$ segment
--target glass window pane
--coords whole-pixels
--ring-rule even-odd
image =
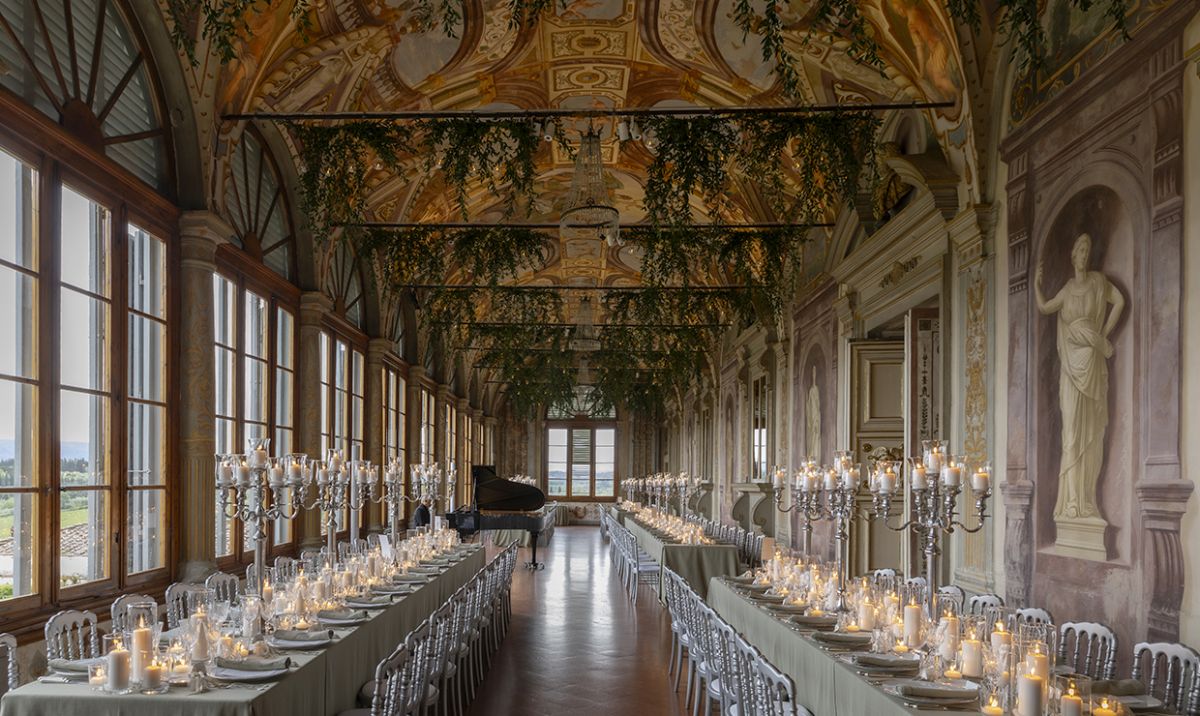
[[[291,373],[283,369],[276,369],[275,398],[275,418],[277,425],[288,427],[293,425],[294,406],[293,401],[293,377]]]
[[[246,420],[257,421],[267,421],[267,400],[268,396],[267,375],[267,362],[247,356],[244,360],[245,379],[244,390],[244,416]]]
[[[571,467],[571,494],[577,496],[589,496],[591,492],[590,477],[591,479],[591,468],[590,464],[573,464]]]
[[[31,385],[0,379],[0,487],[20,487],[33,485],[37,475],[36,464],[37,431],[36,426],[36,406],[37,388]],[[5,558],[0,551],[0,561]]]
[[[109,547],[111,540],[109,528],[108,492],[104,490],[63,491],[59,495],[60,519],[60,545],[59,576],[60,586],[67,587],[82,583],[106,579],[109,575]]]
[[[37,534],[36,495],[32,493],[8,493],[0,495],[0,548],[0,603],[9,598],[23,596],[35,593],[38,582],[36,577],[38,549]]]
[[[353,386],[352,391],[357,395],[364,395],[364,385],[365,359],[364,354],[358,351],[353,351]]]
[[[108,351],[108,303],[70,290],[65,290],[61,292],[60,355],[61,380],[64,385],[99,390],[107,389],[106,358]]]
[[[165,409],[160,406],[131,402],[129,406],[128,447],[128,475],[127,484],[133,486],[165,485],[165,428],[166,414]]]
[[[215,400],[214,407],[217,415],[233,418],[235,409],[235,385],[234,381],[235,369],[235,355],[233,351],[222,347],[216,347],[214,351],[215,355],[215,371],[214,376]]]
[[[165,567],[166,532],[164,528],[166,507],[165,490],[159,489],[129,491],[127,498],[127,551],[126,568],[129,575]]]
[[[36,379],[37,321],[36,301],[37,280],[6,266],[0,265],[0,306],[5,306],[0,312],[0,373]]]
[[[37,251],[36,240],[38,221],[37,171],[0,149],[0,259],[33,270],[37,264]]]
[[[561,446],[565,447],[567,443],[567,430],[564,429],[553,428],[549,430],[548,441],[551,446]]]
[[[216,422],[215,441],[215,452],[222,454],[228,454],[241,451],[234,444],[236,423],[233,420],[218,418]]]
[[[64,185],[61,194],[61,279],[63,283],[103,296],[109,296],[109,273],[107,259],[109,252],[109,212],[103,207]]]
[[[130,314],[128,342],[129,348],[129,395],[134,398],[159,401],[165,400],[164,375],[166,326],[161,323],[136,314]]]
[[[248,355],[266,359],[266,346],[268,306],[266,300],[252,292],[246,291],[244,296],[245,302],[245,341],[243,350]]]
[[[600,428],[595,430],[595,440],[597,446],[611,446],[615,445],[615,429],[609,428]]]
[[[281,308],[276,311],[277,326],[276,341],[276,362],[280,367],[294,369],[294,320],[292,314]]]
[[[165,243],[134,225],[130,225],[128,232],[129,272],[129,306],[137,310],[161,318],[166,318]]]
[[[101,485],[108,483],[107,457],[108,453],[108,398],[63,389],[60,393],[60,478],[62,486]]]
[[[236,323],[236,297],[234,284],[219,274],[214,274],[214,340],[221,345],[232,347],[236,345],[235,331]]]

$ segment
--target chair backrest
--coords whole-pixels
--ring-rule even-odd
[[[195,605],[192,604],[192,595],[205,592],[208,588],[200,584],[177,582],[168,586],[165,592],[165,597],[167,616],[167,626],[171,629],[175,628],[190,615]]]
[[[0,662],[4,667],[4,677],[0,679],[0,697],[8,691],[16,688],[19,684],[16,653],[17,647],[16,637],[11,634],[3,633],[0,637]]]
[[[378,664],[375,671],[374,691],[372,697],[370,709],[371,716],[399,716],[406,713],[408,704],[412,702],[409,686],[411,681],[406,671],[411,665],[411,655],[405,644],[401,644],[398,648]]]
[[[1132,677],[1144,681],[1149,693],[1162,699],[1167,706],[1177,709],[1190,716],[1200,711],[1200,663],[1200,655],[1193,649],[1183,644],[1162,642],[1153,643],[1141,642],[1135,645],[1133,654]],[[1146,675],[1144,665],[1148,661],[1150,665],[1149,675]]]
[[[212,572],[204,582],[204,586],[212,590],[218,599],[228,602],[231,606],[238,603],[238,596],[241,592],[241,583],[236,574],[226,574],[222,572]]]
[[[1058,664],[1069,667],[1076,673],[1083,674],[1095,679],[1114,679],[1116,670],[1117,635],[1107,626],[1099,623],[1087,622],[1065,622],[1059,628],[1060,634],[1058,652]]]
[[[297,560],[291,557],[281,555],[275,558],[274,565],[277,580],[288,580],[292,579],[296,576],[298,564]]]
[[[111,629],[112,632],[122,631],[126,629],[127,611],[128,605],[135,602],[154,601],[152,597],[146,595],[134,594],[127,594],[118,597],[112,604],[110,610],[112,622]]]
[[[872,574],[872,579],[876,580],[884,578],[894,578],[897,574],[895,569],[891,568],[882,568],[878,569],[875,569]]]
[[[80,659],[100,656],[100,651],[96,613],[89,611],[65,610],[57,613],[48,620],[45,626],[45,636],[47,660],[60,658],[69,659]]]
[[[984,594],[974,595],[969,598],[967,606],[967,613],[974,615],[984,615],[989,608],[999,607],[1003,607],[1004,601],[999,595],[992,593]]]
[[[928,588],[928,583],[925,577],[921,576],[913,576],[915,577],[910,577],[905,580],[905,584],[910,587]]]
[[[965,605],[966,597],[965,590],[959,585],[944,585],[938,588],[937,593],[943,597],[953,599],[958,605],[960,612]]]
[[[1051,624],[1055,624],[1052,614],[1046,609],[1034,607],[1028,607],[1015,610],[1015,616],[1018,623]]]

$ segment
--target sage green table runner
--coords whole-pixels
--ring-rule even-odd
[[[485,551],[476,545],[464,558],[389,608],[372,612],[370,620],[359,627],[337,631],[338,639],[326,650],[288,655],[299,666],[281,680],[260,685],[251,684],[191,695],[185,687],[173,687],[164,695],[111,695],[94,691],[86,684],[65,684],[32,682],[6,694],[0,702],[0,716],[277,716],[337,713],[355,707],[357,693],[362,684],[373,677],[376,664],[391,653],[408,632],[436,610],[456,589],[467,582],[485,563]]]
[[[774,665],[794,681],[797,702],[819,716],[912,716],[914,709],[886,693],[876,684],[885,684],[887,680],[874,683],[859,675],[851,665],[839,661],[822,649],[805,634],[788,627],[767,610],[756,605],[736,591],[723,579],[713,579],[709,585],[707,601],[711,607]],[[978,716],[979,709],[960,710],[939,708],[935,711],[940,714]]]
[[[706,595],[710,578],[721,576],[734,576],[739,572],[738,551],[735,546],[721,544],[689,545],[672,543],[667,536],[653,532],[628,514],[624,524],[634,536],[641,548],[663,568],[669,568],[681,576],[702,598]],[[660,595],[662,594],[660,568]]]

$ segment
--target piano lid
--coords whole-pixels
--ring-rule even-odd
[[[545,494],[536,487],[515,482],[501,478],[497,474],[493,465],[477,465],[472,467],[472,477],[474,484],[475,508],[479,510],[530,511],[540,509],[546,502]]]

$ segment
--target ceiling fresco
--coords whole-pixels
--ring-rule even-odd
[[[513,29],[506,0],[468,0],[453,37],[437,28],[421,32],[411,0],[329,0],[317,5],[317,25],[306,39],[294,29],[285,1],[258,16],[238,60],[223,67],[216,76],[214,102],[218,112],[271,111],[298,112],[494,108],[582,108],[770,105],[788,103],[775,85],[772,67],[762,62],[757,36],[745,37],[732,18],[733,0],[573,0],[531,28]],[[810,3],[791,2],[785,17],[801,77],[800,96],[807,103],[853,103],[922,100],[958,100],[955,107],[929,115],[930,123],[948,156],[970,156],[970,132],[964,130],[964,80],[953,30],[942,4],[931,0],[869,0],[862,8],[875,30],[885,67],[862,66],[846,56],[843,41],[806,33]],[[454,221],[462,218],[437,177],[427,175],[421,162],[414,161],[410,173],[371,177],[373,216],[382,221]],[[561,240],[551,263],[521,280],[548,283],[586,280],[597,285],[637,283],[639,263],[631,250],[580,246]],[[635,142],[619,148],[613,137],[613,121],[600,121],[609,183],[624,223],[641,220],[641,186],[650,154]],[[556,222],[571,180],[571,159],[550,146],[539,157],[540,175],[529,221]],[[731,215],[711,218],[729,221],[770,221],[751,189],[733,198]],[[471,220],[494,221],[502,215],[501,200],[480,189],[471,194]]]

